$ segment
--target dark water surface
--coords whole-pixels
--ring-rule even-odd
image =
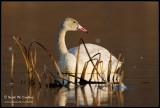
[[[2,46],[1,85],[1,102],[2,106],[58,106],[62,105],[69,106],[157,106],[159,101],[159,72],[158,63],[159,65],[158,56],[158,2],[2,2],[2,39],[1,37]],[[69,90],[65,87],[61,88],[56,87],[52,88],[46,88],[44,82],[41,89],[36,82],[35,87],[28,86],[27,79],[25,84],[21,84],[21,79],[24,78],[26,70],[24,59],[19,49],[16,45],[12,37],[22,37],[24,40],[27,47],[31,41],[35,39],[42,43],[53,55],[57,62],[59,58],[56,47],[56,37],[59,23],[67,17],[73,17],[90,32],[87,34],[80,32],[67,32],[66,41],[67,49],[78,45],[78,41],[82,36],[86,43],[93,43],[104,47],[117,57],[121,53],[125,60],[123,67],[124,75],[123,83],[129,88],[125,90],[114,90],[108,87],[101,89],[96,85],[81,87]],[[37,56],[37,70],[40,74],[43,70],[43,65],[47,65],[50,69],[55,70],[53,63],[40,47],[38,47]],[[9,86],[10,81],[11,53],[8,49],[13,46],[15,53],[14,76],[14,83],[13,87]],[[9,99],[9,96],[21,96],[21,99]],[[30,96],[28,100],[26,100],[27,96]],[[20,102],[22,103],[15,103]]]

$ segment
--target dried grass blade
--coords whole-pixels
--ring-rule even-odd
[[[53,74],[53,70],[52,72],[48,67],[44,65],[44,69],[47,73],[47,71],[51,73],[50,74],[54,77],[62,79],[68,81],[70,83],[76,84],[75,83],[66,79],[62,77],[62,78],[54,73]],[[75,76],[74,75],[74,77],[75,77]]]
[[[75,94],[76,102],[76,106],[79,106],[78,99],[78,88],[76,86],[75,90]]]
[[[120,78],[119,86],[121,86],[124,74],[124,70],[123,72],[122,70]]]
[[[95,69],[97,67],[98,61],[98,59],[96,63],[96,64],[92,71],[91,76],[89,82],[91,82]]]
[[[120,89],[120,96],[121,106],[124,105],[124,100],[123,93]]]
[[[12,54],[11,65],[11,83],[13,83],[13,74],[14,62],[14,50],[12,50]]]
[[[86,62],[83,68],[83,70],[81,76],[82,81],[83,80],[85,76],[86,69],[88,65],[88,62]]]
[[[63,76],[60,69],[59,68],[54,58],[51,54],[43,45],[38,42],[39,41],[34,40],[34,42],[41,46],[46,52],[54,63],[56,68],[57,68],[60,78],[63,79]],[[62,84],[64,84],[64,80],[62,80]]]
[[[77,85],[77,79],[78,67],[79,55],[80,46],[81,40],[79,40],[78,48],[77,57],[76,61],[77,59],[76,63],[75,74],[75,82]]]
[[[121,65],[120,69],[117,74],[119,75],[120,71],[121,71],[122,65]],[[124,63],[124,59],[123,57],[122,63]]]
[[[34,83],[35,81],[35,73],[38,79],[39,84],[41,87],[41,78],[37,71],[36,70],[36,65],[34,61],[32,55],[32,51],[31,54],[31,60],[33,68],[33,72],[32,70],[33,74],[32,72],[33,77],[32,78]]]
[[[36,45],[34,44],[35,51],[34,54],[34,64],[36,69],[36,62],[37,64],[36,60],[37,61],[36,57],[37,59],[37,54]]]
[[[102,79],[104,81],[105,81],[101,75],[99,73],[93,62],[89,53],[85,44],[85,43],[81,37],[80,41],[81,40],[85,48],[90,60],[91,60],[91,62],[98,74]]]
[[[86,106],[88,106],[88,104],[85,91],[84,87],[81,87],[82,94],[85,105]]]
[[[20,42],[20,43],[23,47],[26,54],[27,54],[27,50],[23,41],[21,37],[18,37],[18,39]]]
[[[31,61],[33,69],[32,72],[32,83],[35,83],[35,66],[32,55],[32,50],[31,53]]]
[[[47,79],[47,71],[45,67],[46,67],[44,64],[44,74],[46,85],[47,87],[49,84],[49,83]]]
[[[31,83],[32,72],[31,74],[32,68],[30,67],[31,65],[29,59],[27,55],[26,50],[25,52],[21,45],[15,37],[13,35],[13,38],[16,42],[20,49],[22,53],[26,63],[27,69],[29,73],[29,80]]]
[[[116,67],[114,71],[114,73],[113,77],[114,77],[118,66],[118,64],[120,60],[121,54],[119,54],[119,55]]]
[[[33,42],[31,42],[29,46],[27,55],[29,59],[29,57],[30,51],[33,44]]]
[[[110,52],[110,60],[108,66],[108,72],[107,77],[107,81],[110,82],[110,77],[112,66],[112,54]]]

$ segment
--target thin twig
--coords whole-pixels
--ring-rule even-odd
[[[11,65],[11,83],[13,83],[13,74],[14,62],[14,50],[12,50],[12,54]]]
[[[101,75],[99,73],[92,60],[90,55],[84,42],[82,38],[79,40],[81,40],[85,48],[90,60],[91,60],[92,65],[96,68],[95,69],[100,77],[101,77],[103,81],[105,81]]]
[[[56,68],[57,68],[60,78],[63,79],[63,77],[62,73],[57,64],[54,58],[51,54],[43,45],[38,42],[39,41],[34,40],[34,42],[41,46],[46,52],[54,63]],[[64,84],[64,80],[62,80],[62,84]]]

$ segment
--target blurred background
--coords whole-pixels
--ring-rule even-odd
[[[19,49],[16,45],[12,37],[22,37],[24,40],[27,47],[33,39],[35,39],[44,45],[53,55],[57,61],[59,60],[57,50],[56,43],[57,33],[60,22],[64,20],[67,17],[71,17],[77,20],[83,27],[89,31],[89,34],[78,31],[76,32],[67,32],[66,37],[66,44],[68,49],[77,46],[78,42],[81,37],[84,39],[85,43],[91,43],[99,45],[107,49],[114,55],[118,58],[118,55],[121,53],[125,61],[123,68],[125,73],[124,80],[125,85],[135,89],[131,91],[126,91],[124,95],[125,103],[126,106],[154,106],[158,105],[159,100],[158,83],[159,78],[158,59],[158,8],[158,2],[2,2],[2,21],[2,31],[1,35],[2,55],[1,75],[2,81],[1,85],[2,89],[2,96],[10,92],[5,85],[10,82],[10,69],[11,53],[9,50],[11,47],[15,49],[15,58],[14,75],[15,81],[20,82],[20,79],[26,69],[25,63],[22,55]],[[41,48],[38,48],[38,53],[37,62],[38,71],[42,70],[44,64],[54,70],[54,67],[52,62],[47,55],[43,52]],[[19,89],[20,88],[15,88],[15,91]],[[1,101],[4,106],[5,104]]]

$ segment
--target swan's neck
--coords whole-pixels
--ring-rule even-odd
[[[59,31],[57,36],[57,40],[58,44],[57,42],[58,53],[60,58],[66,54],[67,52],[68,54],[68,52],[65,42],[65,38],[66,30],[64,29],[59,29]]]

